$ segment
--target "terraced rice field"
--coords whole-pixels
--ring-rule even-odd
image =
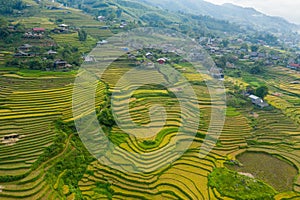
[[[49,21],[49,19],[47,18],[33,17],[29,17],[27,18],[23,18],[19,19],[14,22],[16,24],[18,23],[25,24],[27,29],[28,28],[42,27],[46,29],[50,29],[50,30],[55,28],[56,26],[53,22]]]
[[[76,9],[69,8],[68,10],[46,10],[42,13],[37,14],[40,15],[43,17],[47,17],[51,19],[63,19],[65,24],[67,24],[71,26],[80,27],[84,25],[85,26],[99,26],[103,25],[103,23],[92,19],[94,18],[91,15],[85,14],[81,11]]]
[[[210,115],[211,103],[207,89],[203,86],[195,85],[194,88],[198,97],[199,106],[202,112],[199,135],[194,141],[189,150],[178,160],[171,165],[150,174],[144,174],[123,173],[103,165],[95,161],[88,168],[89,173],[85,174],[79,185],[85,197],[90,198],[96,196],[104,199],[109,197],[113,193],[105,194],[96,188],[101,184],[106,184],[113,192],[114,197],[118,199],[128,198],[133,199],[214,199],[218,198],[223,199],[218,192],[207,187],[207,176],[214,168],[223,166],[224,161],[228,159],[233,159],[238,155],[247,150],[257,150],[259,147],[263,152],[264,143],[252,145],[249,140],[266,138],[273,142],[277,141],[274,135],[280,140],[287,137],[292,137],[293,133],[297,135],[299,128],[294,122],[279,112],[275,115],[266,111],[260,111],[259,116],[263,118],[261,125],[267,124],[272,125],[272,118],[267,118],[267,114],[275,118],[282,119],[282,125],[274,126],[269,129],[262,127],[254,130],[250,125],[249,114],[241,110],[227,116],[223,130],[217,145],[209,155],[203,159],[199,159],[199,149],[203,141],[201,134],[206,134],[208,124],[210,120]],[[171,127],[180,127],[180,113],[178,113],[176,101],[169,97],[164,97],[168,90],[156,89],[146,90],[143,88],[134,92],[130,102],[130,113],[133,121],[138,124],[142,125],[150,123],[150,119],[148,113],[150,105],[161,103],[167,109],[167,113],[171,113],[168,117],[164,129]],[[127,137],[119,143],[124,149],[138,152],[151,151],[161,147],[165,144],[169,142],[174,132],[167,132],[161,137],[157,136],[156,141],[158,144],[148,146],[137,140],[133,137]],[[119,78],[131,69],[124,67],[112,66],[108,71],[107,69],[102,77],[104,81],[108,83],[112,91],[118,91],[123,88],[115,88],[116,83]],[[125,134],[121,130],[114,128],[111,133],[121,136]],[[193,81],[200,78],[187,73],[185,76]],[[297,181],[294,184],[294,190],[300,192],[297,188]],[[280,150],[289,154],[288,149],[282,149],[281,145]],[[289,128],[283,128],[284,124],[290,124]],[[122,100],[125,96],[120,96],[120,104],[122,104]],[[142,77],[136,76],[134,77],[145,79],[150,77]],[[157,142],[157,138],[162,139],[161,141]],[[159,78],[159,74],[153,77]],[[257,139],[255,135],[262,138]],[[295,151],[293,155],[299,154]],[[293,159],[293,163],[298,162]],[[282,135],[276,133],[278,132],[282,133]],[[293,137],[291,140],[296,141]]]
[[[273,80],[271,80],[267,81],[267,82],[275,93],[275,95],[268,95],[267,99],[273,106],[281,110],[286,115],[293,119],[296,123],[300,124],[300,103],[299,99],[300,95],[300,85],[295,83],[300,80],[300,73],[296,71],[284,68],[279,67],[274,69],[274,71],[275,71]],[[270,86],[274,85],[273,87]]]
[[[286,115],[277,109],[269,110],[254,109],[256,123],[254,127],[251,121],[252,117],[250,112],[242,109],[230,109],[227,113],[224,127],[215,147],[206,157],[200,158],[199,151],[207,132],[212,115],[211,111],[213,102],[218,100],[211,99],[207,88],[201,84],[192,85],[198,98],[186,106],[186,110],[200,109],[200,122],[196,136],[192,137],[188,134],[180,135],[179,141],[192,140],[191,144],[186,152],[173,162],[166,165],[161,161],[172,160],[173,154],[166,155],[160,149],[173,142],[175,137],[183,123],[178,99],[171,95],[170,89],[158,86],[154,84],[139,88],[132,93],[121,92],[129,89],[135,85],[126,79],[121,86],[117,84],[120,78],[130,70],[136,78],[135,83],[146,80],[158,82],[165,77],[157,70],[153,72],[154,76],[141,75],[138,70],[133,70],[132,63],[126,60],[119,60],[106,69],[99,82],[92,83],[97,85],[97,103],[103,103],[107,84],[110,91],[116,93],[114,105],[117,113],[125,123],[125,127],[130,125],[123,112],[122,108],[126,103],[125,98],[129,99],[129,112],[133,123],[143,126],[149,126],[154,129],[161,126],[161,120],[152,120],[149,111],[153,105],[160,105],[164,107],[167,114],[166,121],[156,135],[142,139],[125,133],[120,127],[114,126],[109,132],[109,138],[124,151],[120,154],[122,158],[143,167],[147,172],[141,173],[125,172],[105,165],[97,161],[91,161],[77,184],[82,198],[93,199],[231,199],[220,195],[219,191],[208,186],[208,175],[217,167],[223,167],[225,161],[239,159],[238,155],[246,151],[257,152],[264,152],[280,156],[289,162],[291,169],[298,174],[290,185],[291,191],[285,191],[277,195],[275,199],[290,198],[298,199],[300,190],[299,162],[300,129],[295,118]],[[0,76],[0,137],[16,133],[23,137],[11,145],[0,144],[0,173],[16,178],[9,182],[0,181],[2,188],[0,199],[72,199],[76,196],[74,188],[70,188],[66,183],[61,182],[61,178],[68,173],[67,169],[58,175],[53,183],[47,179],[47,170],[56,165],[60,160],[68,158],[75,150],[73,145],[75,132],[67,137],[61,151],[55,156],[46,161],[37,162],[47,146],[51,145],[56,134],[61,131],[56,128],[53,122],[58,119],[68,122],[74,120],[71,111],[74,77],[62,77],[27,78],[8,75],[4,73]],[[151,153],[143,161],[135,160],[123,152]],[[193,81],[201,79],[187,70],[183,73],[188,80]],[[75,98],[84,99],[87,94],[81,93],[73,96]],[[92,113],[93,108],[83,107],[82,109]],[[141,130],[133,127],[132,131],[137,133]],[[145,162],[151,160],[150,164],[142,166]],[[221,121],[215,120],[221,125]]]
[[[5,60],[7,57],[11,57],[13,53],[12,52],[4,51],[0,51],[0,64],[3,66],[5,64]]]
[[[56,131],[54,125],[54,121],[60,119],[67,121],[72,118],[71,106],[73,77],[54,78],[18,78],[4,75],[0,77],[1,87],[0,97],[1,101],[0,118],[1,123],[0,132],[1,141],[0,147],[1,155],[0,170],[1,176],[9,176],[14,177],[20,181],[8,183],[1,182],[2,190],[0,194],[1,199],[8,199],[26,197],[29,199],[36,199],[46,194],[46,191],[50,189],[44,180],[44,167],[45,163],[35,168],[35,164],[46,148],[52,144]],[[11,143],[9,145],[2,143],[4,136],[11,134],[19,134],[19,140]],[[105,87],[101,85],[97,92],[100,96]],[[65,144],[66,149],[69,144]]]
[[[91,46],[96,46],[97,40],[89,36],[86,42],[83,42],[79,41],[78,34],[79,33],[73,33],[69,34],[56,34],[51,36],[55,41],[58,44],[63,45],[67,42],[77,47],[82,52],[87,52],[91,50]]]

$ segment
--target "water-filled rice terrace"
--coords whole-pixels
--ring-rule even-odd
[[[0,146],[0,199],[7,199],[153,199],[233,199],[229,197],[224,197],[219,189],[210,187],[208,183],[208,176],[216,168],[224,167],[224,163],[232,162],[236,168],[238,163],[246,165],[238,169],[244,172],[249,172],[247,166],[258,158],[242,158],[237,155],[248,151],[264,153],[268,156],[273,155],[278,157],[293,171],[288,178],[291,180],[285,188],[278,185],[269,183],[259,176],[255,177],[264,181],[272,186],[277,192],[276,199],[297,199],[300,195],[300,178],[299,174],[300,164],[300,134],[297,95],[298,87],[288,87],[290,78],[283,79],[279,88],[284,91],[284,98],[272,96],[267,97],[278,106],[282,100],[292,103],[297,106],[287,106],[282,109],[263,110],[252,108],[252,110],[234,109],[227,113],[223,131],[214,149],[204,158],[199,158],[199,150],[207,133],[207,129],[210,122],[212,104],[205,84],[197,84],[193,85],[198,100],[191,103],[191,107],[199,107],[201,112],[199,128],[193,142],[185,153],[174,162],[148,173],[126,173],[102,164],[96,160],[90,159],[85,160],[86,168],[78,174],[76,184],[66,181],[70,170],[79,166],[70,166],[54,176],[48,175],[55,169],[59,170],[59,163],[69,159],[76,161],[81,156],[76,138],[76,131],[66,133],[55,124],[56,119],[65,123],[72,122],[72,98],[85,98],[84,93],[72,97],[74,77],[56,77],[28,78],[2,73],[0,77],[0,136],[2,140]],[[153,85],[138,88],[130,98],[129,106],[131,118],[136,124],[147,125],[150,121],[149,110],[151,106],[159,104],[165,108],[167,115],[165,124],[156,136],[145,140],[138,140],[132,135],[128,135],[115,125],[108,131],[113,143],[118,145],[123,149],[136,152],[151,152],[161,148],[170,142],[182,124],[178,100],[166,88]],[[111,65],[104,73],[101,80],[94,83],[96,85],[97,107],[106,101],[107,87],[112,92],[126,88],[116,88],[116,84],[123,74],[132,69],[130,61],[122,60]],[[63,144],[56,153],[46,159],[41,159],[49,147],[54,143],[58,135],[62,135]],[[278,165],[278,170],[285,170],[280,168],[280,162],[269,159],[267,164],[256,167],[261,171],[270,172],[267,166]],[[187,70],[182,74],[190,81],[203,81],[192,71]],[[151,164],[160,166],[161,160],[165,159],[163,154],[158,154]],[[162,74],[158,71],[155,77],[137,76],[137,79],[162,78]],[[4,137],[17,133],[17,138],[4,142]],[[125,96],[118,96],[120,105]],[[152,166],[144,166],[150,170]]]

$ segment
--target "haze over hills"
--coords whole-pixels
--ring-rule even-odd
[[[275,32],[286,32],[295,31],[299,29],[299,25],[293,24],[282,18],[278,17],[269,16],[257,11],[252,8],[245,8],[228,3],[221,5],[217,5],[201,0],[142,0],[144,1],[157,6],[174,11],[182,11],[199,15],[207,15],[213,17],[217,19],[228,20],[228,21],[240,24],[246,27],[252,27],[258,30],[263,30]]]
[[[246,8],[228,3],[221,5],[217,5],[201,0],[152,0],[129,0],[125,1],[119,0],[103,0],[99,1],[95,0],[57,0],[57,2],[73,7],[81,9],[89,13],[93,13],[94,15],[101,14],[107,14],[107,11],[118,9],[122,10],[122,16],[126,17],[130,20],[134,20],[144,22],[151,22],[155,23],[161,22],[165,24],[178,23],[185,24],[189,26],[197,23],[201,21],[203,29],[215,27],[215,24],[223,24],[228,21],[231,27],[226,30],[222,28],[217,31],[226,32],[239,32],[242,30],[249,32],[250,31],[266,31],[274,33],[289,33],[299,31],[300,26],[289,22],[281,17],[277,17],[269,16],[258,11],[253,8]],[[193,15],[198,16],[202,19],[183,21],[188,19],[187,15]],[[203,22],[203,17],[206,17],[205,21],[209,20],[212,25],[209,25]],[[222,20],[222,23],[219,23],[218,20]],[[236,27],[231,26],[236,23]],[[98,10],[106,11],[103,13]],[[178,13],[179,10],[182,13]],[[230,26],[227,23],[226,26]]]
[[[57,2],[61,3],[70,7],[77,8],[95,16],[103,15],[109,18],[113,16],[115,13],[119,13],[122,19],[129,21],[133,21],[137,22],[141,24],[159,27],[176,27],[187,32],[190,32],[190,29],[198,29],[196,32],[200,34],[206,34],[210,32],[218,33],[222,33],[226,32],[231,33],[245,33],[245,29],[243,29],[238,25],[221,19],[217,19],[213,17],[208,16],[196,15],[193,13],[179,13],[168,10],[163,8],[159,8],[154,4],[150,4],[145,1],[137,0],[130,0],[126,1],[122,0],[84,0],[86,1],[78,0],[57,0]],[[253,30],[252,28],[247,30]]]

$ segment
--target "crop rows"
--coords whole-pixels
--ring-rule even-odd
[[[20,78],[8,76],[1,76],[0,80],[2,88],[0,94],[1,99],[0,122],[0,137],[2,142],[5,136],[13,134],[18,134],[18,140],[7,144],[1,142],[0,147],[1,154],[0,159],[0,171],[3,179],[6,176],[16,177],[20,181],[10,182],[1,182],[0,184],[3,188],[0,194],[0,199],[13,199],[17,198],[32,199],[37,199],[45,195],[55,198],[55,193],[45,181],[45,169],[42,163],[35,167],[35,164],[46,148],[52,144],[56,133],[54,122],[59,119],[69,121],[72,117],[72,93],[73,91],[72,82],[74,78]],[[98,96],[102,96],[105,89],[104,84],[99,84],[96,92]],[[82,97],[73,97],[77,99]],[[97,104],[101,102],[97,101]]]

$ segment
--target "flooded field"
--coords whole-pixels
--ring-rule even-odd
[[[294,166],[290,165],[287,161],[266,153],[246,152],[236,157],[243,166],[236,166],[226,165],[229,169],[244,173],[248,173],[252,175],[256,178],[261,180],[273,187],[276,190],[280,192],[286,191],[290,191],[293,189],[293,185],[294,179],[297,174],[297,170]]]

